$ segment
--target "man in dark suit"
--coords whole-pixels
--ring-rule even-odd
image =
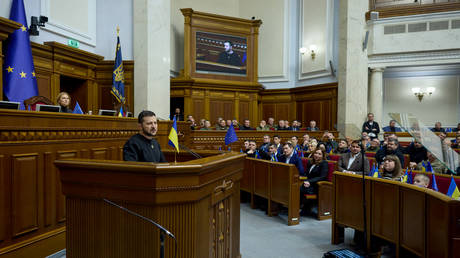
[[[362,132],[366,132],[372,139],[377,137],[380,132],[380,128],[378,123],[374,121],[374,114],[372,113],[368,113],[368,120],[365,122],[364,123],[362,127]]]
[[[319,129],[316,125],[316,121],[313,120],[309,122],[310,126],[305,129],[308,131],[319,131]]]
[[[338,171],[351,173],[354,174],[361,174],[364,169],[365,174],[368,174],[370,169],[368,160],[366,156],[364,156],[364,164],[362,159],[361,148],[358,140],[354,140],[350,146],[350,152],[344,154],[339,158],[338,163]]]
[[[259,152],[269,152],[268,148],[271,143],[270,141],[271,139],[270,140],[270,135],[267,134],[263,136],[263,143],[259,148]]]
[[[389,126],[383,127],[383,131],[386,132],[400,132],[402,131],[400,127],[396,127],[396,122],[395,120],[391,120],[389,123]]]
[[[288,164],[294,164],[297,168],[299,172],[299,175],[304,175],[304,170],[301,158],[294,154],[294,148],[292,144],[290,143],[285,143],[283,147],[284,154],[279,157],[279,162],[287,163]]]
[[[125,144],[123,148],[123,160],[126,161],[154,162],[167,162],[162,152],[159,144],[154,138],[157,132],[158,127],[157,120],[155,113],[151,111],[142,111],[138,117],[138,122],[140,130],[138,134],[133,135]]]
[[[377,152],[375,156],[377,163],[378,161],[379,166],[383,163],[384,159],[387,155],[396,155],[399,159],[402,166],[404,165],[404,157],[403,153],[399,150],[399,143],[397,139],[388,139],[388,142],[386,146],[384,146],[379,150]]]

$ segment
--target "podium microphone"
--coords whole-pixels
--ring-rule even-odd
[[[160,258],[164,258],[164,236],[165,234],[169,236],[175,240],[175,253],[174,257],[178,256],[177,255],[177,249],[178,245],[177,244],[177,240],[173,234],[165,228],[159,224],[154,221],[139,214],[124,207],[104,198],[103,200],[107,203],[120,209],[127,212],[128,213],[144,220],[149,222],[155,226],[160,230]]]
[[[191,150],[191,149],[184,145],[179,143],[179,146],[180,148],[185,150],[191,154],[196,158],[199,159],[203,157],[201,156],[197,153]]]

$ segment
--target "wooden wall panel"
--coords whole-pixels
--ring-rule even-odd
[[[106,148],[92,148],[91,151],[91,159],[99,159],[103,160],[106,159],[110,159],[109,150]]]
[[[192,114],[195,119],[197,124],[199,123],[199,119],[204,118],[205,118],[204,109],[204,103],[203,99],[193,99],[193,112]]]
[[[62,192],[62,185],[60,179],[59,174],[57,170],[55,170],[57,180],[56,181],[56,197],[55,195],[56,201],[56,222],[61,223],[59,222],[64,222],[66,218],[66,209],[65,204],[66,202],[64,194]],[[55,159],[77,158],[78,156],[78,151],[76,150],[67,150],[65,151],[58,151],[57,154],[57,158]]]
[[[51,75],[46,73],[43,74],[37,73],[36,76],[37,83],[39,95],[42,96],[46,97],[52,101],[55,102],[55,99],[52,99],[51,96]]]
[[[267,121],[269,117],[275,117],[276,104],[270,103],[265,103],[267,104],[262,104],[262,115],[263,119]]]
[[[276,104],[276,106],[275,121],[282,120],[287,120],[291,121],[291,119],[289,117],[290,110],[290,106],[294,104],[288,103],[279,103],[281,104]]]
[[[39,176],[38,153],[30,153],[28,154],[18,154],[12,156],[13,167],[12,170],[13,175],[12,176],[12,203],[13,235],[16,237],[38,229],[39,225],[39,216],[38,212],[39,208],[39,188],[38,184]]]
[[[253,127],[257,125],[258,123],[255,121],[251,120],[250,111],[250,102],[248,101],[240,101],[239,110],[239,122],[242,123],[244,119],[250,119],[251,121],[251,126]]]
[[[233,119],[235,118],[234,105],[233,101],[223,101],[223,115],[222,117],[227,120],[229,119]]]
[[[6,239],[7,237],[7,220],[8,222],[7,211],[8,207],[7,203],[7,199],[9,195],[8,192],[9,187],[8,186],[6,178],[6,166],[5,161],[6,159],[4,155],[0,155],[0,210],[0,243]]]
[[[210,100],[210,119],[209,117],[212,126],[214,126],[216,123],[218,117],[223,117],[224,109],[223,104],[221,101],[217,100]]]
[[[54,164],[55,157],[54,153],[50,152],[45,152],[43,156],[44,158],[44,179],[45,177],[44,184],[44,210],[45,226],[49,226],[56,222],[56,196],[57,196],[56,191],[57,182],[56,181],[56,172]]]

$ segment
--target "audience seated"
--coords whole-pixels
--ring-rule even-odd
[[[306,128],[307,131],[319,131],[319,129],[316,125],[316,121],[314,120],[312,120],[311,122],[310,120],[309,127]]]
[[[268,126],[267,127],[266,122],[265,120],[261,120],[259,126],[256,127],[256,130],[259,131],[266,131],[270,130]]]
[[[400,159],[395,155],[386,155],[383,163],[383,167],[382,178],[387,179],[398,181],[402,181],[403,176],[404,176],[402,171]]]
[[[382,128],[384,132],[400,132],[402,131],[400,127],[396,127],[396,121],[394,120],[390,120],[389,124],[390,125]]]
[[[455,139],[451,141],[451,148],[460,148],[459,146],[460,144],[460,135],[457,134]]]
[[[367,148],[366,151],[371,152],[377,152],[380,148],[380,140],[379,142],[378,138],[374,138],[370,143],[370,147]]]
[[[219,124],[215,126],[217,127],[214,129],[219,130],[226,130],[229,128],[226,125],[226,121],[222,119],[220,121],[219,119]]]
[[[366,132],[370,138],[376,138],[380,132],[380,128],[378,123],[374,121],[374,114],[372,113],[368,113],[367,117],[367,121],[365,122],[364,123],[362,127],[362,132]]]
[[[200,128],[200,130],[211,130],[211,125],[210,121],[206,120],[205,121],[203,127]]]
[[[301,147],[303,151],[307,151],[309,150],[310,138],[308,134],[304,134],[303,137],[303,141],[301,145]]]
[[[369,162],[366,156],[364,154],[364,164],[362,157],[360,143],[357,139],[351,143],[350,152],[344,154],[339,158],[338,165],[338,171],[350,173],[355,174],[360,174],[364,171],[367,176],[370,170],[369,166]],[[343,141],[345,140],[340,140]]]
[[[398,157],[400,162],[400,164],[404,164],[404,157],[402,152],[398,150],[399,143],[398,140],[394,139],[389,139],[387,145],[382,147],[380,150],[378,150],[375,156],[377,162],[380,168],[386,156],[390,155],[394,155]]]
[[[267,152],[269,151],[268,148],[271,143],[270,135],[267,134],[263,136],[263,143],[259,148],[260,151]]]
[[[340,139],[338,143],[338,147],[335,149],[334,153],[340,154],[344,154],[349,152],[350,151],[349,148],[347,140],[343,139]]]
[[[247,152],[249,149],[249,140],[245,140],[243,144],[244,149],[243,152],[246,153],[247,153]]]
[[[456,128],[453,129],[453,132],[459,132],[460,130],[460,123],[458,123]]]
[[[434,129],[433,127],[432,130],[434,132],[444,132],[445,134],[445,130],[446,129],[442,128],[441,122],[436,122],[435,125]]]
[[[280,161],[279,160],[279,156],[280,158],[281,153],[278,153],[278,149],[277,149],[275,144],[271,143],[268,148],[268,152],[263,152],[265,153],[261,155],[261,158],[264,159],[276,162]]]
[[[405,154],[409,154],[410,160],[410,165],[411,167],[415,167],[418,163],[424,160],[427,160],[427,151],[425,147],[421,144],[420,143],[415,141],[411,143],[408,147],[404,148],[404,152]]]
[[[257,153],[257,146],[255,141],[253,140],[249,140],[249,147],[246,152],[247,156],[251,158],[258,158],[257,155],[258,151]]]
[[[295,154],[296,153],[298,153],[301,149],[300,145],[298,143],[298,137],[296,136],[292,136],[291,139],[291,143],[293,146]]]
[[[283,146],[283,155],[279,156],[278,161],[281,162],[289,164],[294,164],[297,168],[299,172],[299,175],[303,175],[304,174],[304,170],[302,162],[300,157],[296,156],[294,152],[294,148],[292,144],[290,143],[285,143]]]
[[[326,149],[327,152],[333,151],[337,149],[338,148],[338,144],[335,140],[335,138],[333,134],[329,132],[326,134],[325,135],[324,142]]]
[[[204,127],[206,119],[200,119],[200,128]]]
[[[424,188],[428,188],[430,181],[430,179],[427,175],[423,174],[419,173],[421,174],[416,174],[413,179],[413,184],[420,187]]]
[[[226,125],[228,129],[230,126],[233,126],[232,121],[233,120],[228,119],[227,121],[226,119]]]
[[[277,153],[283,153],[283,146],[281,144],[281,139],[279,135],[274,135],[273,137],[273,141],[277,149]]]
[[[195,130],[196,126],[197,128],[197,123],[196,125],[195,120],[192,115],[188,115],[187,118],[187,122],[190,122],[191,123],[190,127],[191,125],[191,130]]]
[[[416,170],[424,170],[424,164],[427,165],[427,162],[430,162],[432,168],[435,173],[446,173],[448,172],[445,168],[443,164],[430,152],[428,150],[427,155],[427,159],[424,161],[419,162],[416,166]]]
[[[364,148],[368,149],[371,145],[371,137],[367,135],[366,135],[361,138],[362,146],[364,146]]]
[[[239,129],[242,130],[253,130],[255,129],[251,127],[250,124],[250,120],[248,119],[244,119],[244,124],[239,126]]]
[[[181,112],[181,110],[178,106],[177,108],[176,106],[174,114],[171,115],[171,120],[175,117],[176,117],[176,121],[184,121],[184,116]]]
[[[294,131],[299,131],[301,130],[300,125],[300,123],[296,120],[295,119],[292,123],[291,130]]]
[[[66,92],[61,92],[58,94],[57,101],[57,105],[59,105],[61,107],[61,111],[59,112],[68,113],[73,113],[73,111],[70,107],[71,100],[70,95]]]
[[[267,121],[267,126],[269,129],[270,130],[276,130],[276,125],[275,127],[274,120],[275,122],[274,118],[270,117],[269,117]]]
[[[279,120],[278,125],[276,128],[276,130],[288,130],[288,129],[285,124],[286,121],[284,120]]]
[[[328,164],[326,160],[326,153],[319,149],[314,152],[311,160],[308,164],[306,168],[304,173],[307,178],[303,183],[301,187],[301,196],[303,197],[304,194],[318,194],[317,182],[322,181],[326,181],[328,173]],[[303,199],[305,198],[300,198]]]

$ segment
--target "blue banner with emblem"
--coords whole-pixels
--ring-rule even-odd
[[[3,69],[4,94],[8,99],[10,101],[16,101],[21,103],[21,109],[24,109],[23,101],[27,99],[38,95],[38,90],[30,43],[29,35],[23,0],[13,0],[10,13],[10,19],[21,24],[21,27],[13,32],[9,37],[6,44],[5,61]]]
[[[118,102],[123,104],[125,103],[124,82],[124,73],[122,57],[121,46],[119,36],[119,30],[117,27],[117,38],[116,53],[114,69],[112,74],[113,80],[111,93],[114,95]]]

